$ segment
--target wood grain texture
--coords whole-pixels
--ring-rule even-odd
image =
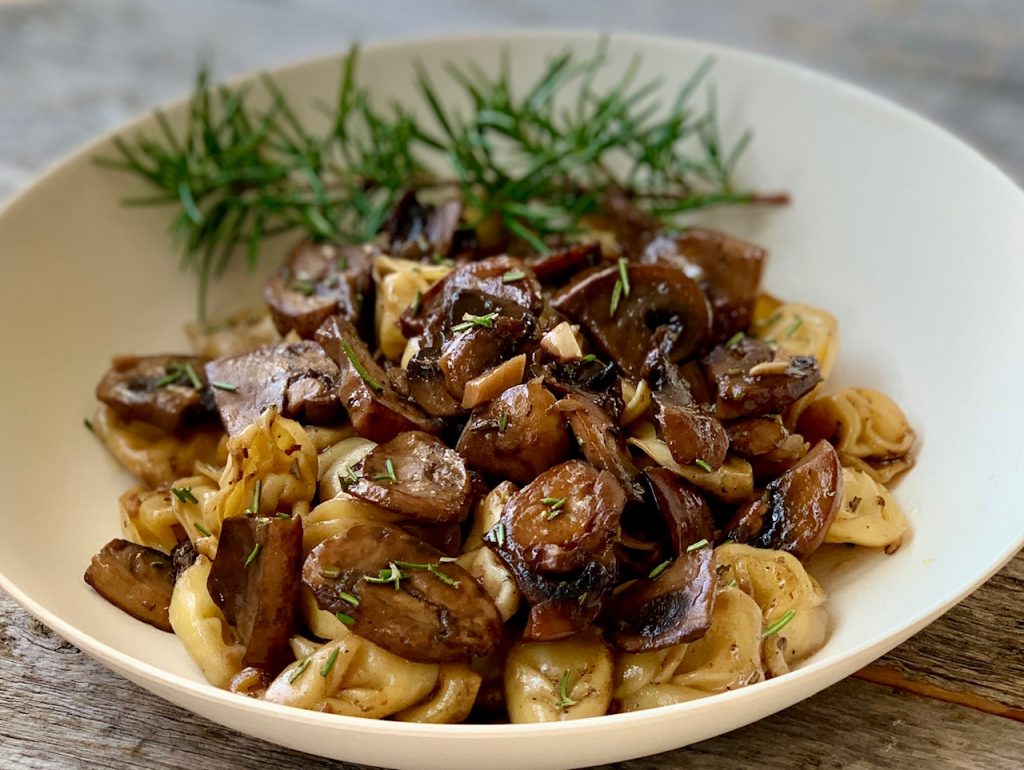
[[[353,39],[368,40],[494,26],[579,26],[701,37],[798,61],[863,84],[939,121],[989,154],[1014,177],[1024,180],[1024,143],[1018,139],[1024,120],[1024,6],[1014,0],[876,0],[866,3],[822,3],[815,0],[736,0],[720,3],[637,0],[585,4],[529,0],[498,4],[467,0],[432,0],[428,14],[417,0],[341,3],[312,0],[177,0],[173,3],[131,0],[24,0],[0,6],[0,201],[28,183],[43,166],[80,143],[149,108],[185,93],[198,60],[211,59],[220,77],[313,54],[339,52]],[[959,606],[860,675],[873,681],[847,680],[797,706],[754,725],[683,750],[618,765],[619,770],[756,767],[783,768],[1019,768],[1024,756],[1024,725],[984,710],[1014,715],[1024,708],[1024,554]],[[282,749],[230,732],[168,704],[120,678],[58,638],[0,594],[0,768],[354,768]],[[897,683],[899,690],[873,682]]]

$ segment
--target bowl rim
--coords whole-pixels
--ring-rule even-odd
[[[681,718],[683,714],[750,698],[754,694],[769,697],[775,690],[796,688],[802,681],[808,689],[806,697],[830,685],[899,644],[959,602],[998,572],[1024,547],[1024,525],[1019,536],[1008,544],[983,573],[940,598],[931,608],[915,614],[890,631],[869,637],[840,655],[823,658],[814,657],[786,675],[708,697],[652,709],[559,722],[519,724],[434,724],[401,722],[322,713],[252,699],[171,672],[114,649],[67,622],[28,595],[0,570],[0,589],[40,621],[110,668],[130,672],[142,679],[207,702],[260,717],[272,717],[328,729],[354,729],[377,736],[439,737],[450,734],[469,738],[524,737],[563,731],[589,732],[659,720]],[[513,43],[539,38],[575,49],[606,39],[610,47],[615,44],[673,46],[701,49],[711,56],[736,59],[825,87],[911,124],[916,130],[926,131],[955,150],[967,153],[995,179],[1006,185],[1024,209],[1024,190],[980,150],[949,130],[886,97],[832,75],[775,56],[697,38],[647,33],[608,33],[590,28],[571,28],[487,27],[442,34],[398,36],[360,44],[360,51],[378,54],[419,45],[436,47],[474,42]],[[187,102],[187,94],[130,119],[58,156],[0,205],[0,223],[11,210],[30,205],[45,183],[90,156],[114,136],[129,132],[152,120],[154,110],[176,109]],[[336,52],[316,54],[262,69],[250,70],[223,80],[227,83],[247,82],[262,73],[282,74],[311,67],[325,67],[345,54]],[[836,679],[826,674],[828,670],[846,672]]]

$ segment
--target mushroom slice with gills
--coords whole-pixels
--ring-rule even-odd
[[[582,327],[604,356],[612,359],[629,378],[639,379],[648,351],[660,349],[672,363],[685,359],[703,344],[710,330],[711,316],[708,300],[699,286],[679,269],[666,264],[635,264],[626,266],[611,267],[598,271],[572,283],[560,291],[552,300],[552,307]],[[628,286],[623,282],[623,273],[628,279]]]
[[[641,260],[645,262],[665,262],[677,266],[698,283],[708,296],[713,312],[712,341],[723,341],[749,327],[754,303],[759,292],[762,273],[767,254],[763,248],[719,232],[700,228],[691,228],[672,236],[660,235],[647,245]]]
[[[212,385],[213,397],[223,423],[230,436],[237,435],[256,420],[268,407],[273,406],[284,416],[302,423],[325,425],[335,423],[344,412],[338,393],[340,375],[339,368],[318,343],[311,341],[263,347],[231,358],[214,360],[206,364],[205,373]]]
[[[457,198],[452,198],[435,205],[423,204],[413,190],[407,190],[395,205],[382,229],[389,241],[388,252],[396,257],[413,260],[441,260],[451,256],[454,237],[463,213],[463,202]]]
[[[452,306],[457,295],[466,290],[487,295],[518,306],[533,316],[538,316],[545,307],[540,285],[530,269],[521,260],[506,256],[498,256],[483,259],[461,265],[432,286],[422,297],[418,307],[409,307],[401,314],[402,333],[408,338],[418,335],[431,323],[435,322]]]
[[[598,554],[604,551],[618,533],[620,518],[626,499],[625,493],[612,475],[579,460],[571,460],[547,470],[513,496],[506,505],[496,528],[491,530],[485,540],[516,573],[516,564],[549,573],[566,573],[584,568]]]
[[[544,377],[545,384],[555,393],[561,395],[575,394],[596,403],[614,422],[618,423],[623,413],[625,407],[616,367],[613,363],[599,360],[593,353],[577,360],[567,361],[550,361],[539,355],[533,366],[534,373]]]
[[[357,470],[358,480],[347,487],[346,492],[353,497],[397,513],[406,519],[431,524],[457,524],[465,519],[471,500],[472,484],[462,457],[434,436],[420,431],[409,431],[377,446],[363,458]]]
[[[241,516],[226,519],[222,524],[217,550],[207,582],[209,593],[245,647],[242,663],[243,667],[256,667],[275,674],[290,662],[289,640],[292,635],[297,592],[302,561],[302,521],[300,517],[265,517]]]
[[[717,415],[722,420],[779,413],[810,391],[822,380],[818,361],[813,357],[804,356],[776,359],[774,350],[767,344],[747,337],[735,344],[718,346],[702,360],[710,388],[715,395]]]
[[[687,548],[697,543],[714,540],[714,524],[710,508],[701,494],[683,479],[668,469],[655,467],[647,469],[644,474],[650,496],[667,527],[673,551],[677,555],[685,553]]]
[[[639,472],[631,457],[622,437],[620,430],[604,410],[585,397],[570,395],[560,400],[556,408],[565,414],[586,460],[597,469],[609,472],[617,481],[629,499],[635,501],[642,500],[642,489],[636,480]]]
[[[738,454],[748,457],[757,457],[770,454],[784,446],[791,435],[778,417],[747,417],[725,423],[724,427],[729,438],[731,449]]]
[[[406,367],[407,381],[411,398],[428,414],[436,417],[449,418],[465,413],[460,400],[455,398],[448,390],[445,384],[445,377],[440,365],[440,343],[438,339],[428,346],[425,342],[429,332],[425,332],[420,338],[420,347],[408,362]]]
[[[709,546],[701,549],[683,553],[653,578],[638,580],[614,596],[609,609],[613,642],[625,652],[647,652],[697,640],[705,634],[710,626],[717,584],[713,549]]]
[[[174,583],[172,564],[170,558],[162,552],[121,539],[109,541],[93,558],[84,575],[85,581],[107,601],[135,618],[166,632],[173,632],[168,615]]]
[[[264,298],[270,308],[275,324],[282,335],[292,331],[305,339],[313,338],[317,330],[328,317],[338,314],[354,324],[358,324],[363,314],[364,299],[373,288],[371,276],[372,262],[378,251],[374,246],[345,246],[304,240],[294,247],[264,288]]]
[[[539,282],[546,285],[561,285],[575,277],[583,270],[597,266],[602,260],[602,249],[598,242],[572,244],[527,262]]]
[[[310,588],[320,609],[336,614],[356,634],[407,660],[430,663],[453,662],[488,654],[502,640],[503,628],[500,614],[483,588],[459,565],[446,559],[443,553],[396,527],[379,525],[358,525],[323,542],[311,552],[303,567],[303,582]]]
[[[839,511],[842,499],[843,485],[842,469],[837,453],[827,441],[819,441],[806,456],[780,477],[769,483],[762,498],[752,502],[737,512],[726,528],[727,539],[757,547],[785,551],[803,560],[810,556],[821,544]]]
[[[548,469],[568,459],[571,443],[563,414],[555,409],[556,398],[544,387],[539,377],[524,384],[517,385],[504,391],[500,396],[474,411],[458,441],[457,450],[471,467],[486,475],[510,480],[518,484],[526,484]]]
[[[207,359],[189,355],[154,355],[150,356],[117,356],[113,358],[111,367],[98,384],[96,390],[96,398],[106,404],[123,420],[145,422],[168,432],[173,432],[210,419],[213,415],[213,406],[203,369]]]
[[[335,316],[328,319],[317,332],[317,340],[328,354],[339,366],[341,399],[356,431],[362,436],[378,442],[387,441],[403,431],[419,430],[435,433],[441,430],[441,421],[427,415],[415,404],[405,399],[393,388],[382,367],[375,362],[355,328],[343,318]]]

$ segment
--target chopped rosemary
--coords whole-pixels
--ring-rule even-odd
[[[190,383],[195,390],[201,390],[203,386],[193,367],[190,362],[185,362],[182,367],[184,373],[190,381]]]
[[[394,484],[397,480],[393,461],[391,457],[385,459],[385,472],[374,475],[373,480],[386,480]]]
[[[339,591],[338,594],[340,598],[354,607],[358,607],[360,603],[359,598],[352,594],[344,591]]]
[[[624,257],[618,259],[617,264],[622,287],[621,291],[624,296],[628,297],[630,293],[630,284],[628,274],[628,260]]]
[[[650,571],[648,577],[652,579],[656,578],[666,570],[670,565],[672,560],[666,560],[658,565]]]
[[[180,502],[185,503],[197,504],[199,501],[192,492],[190,487],[175,487],[171,486],[170,491]]]
[[[198,390],[202,389],[202,384],[190,362],[182,362],[169,364],[165,368],[165,376],[155,381],[154,386],[158,388],[162,388],[174,384],[180,384],[182,379],[186,378],[194,389]]]
[[[498,421],[498,428],[499,432],[503,432],[507,429],[509,416],[506,411],[502,411],[499,416]]]
[[[340,652],[340,646],[336,646],[319,672],[321,677],[325,678],[329,675],[337,660]]]
[[[432,564],[427,566],[427,571],[436,578],[447,585],[454,587],[459,587],[460,581],[451,577],[442,571],[439,566]]]
[[[95,432],[93,424],[89,418],[83,418],[83,424],[85,428],[91,432]]]
[[[283,512],[279,512],[275,514],[276,518],[280,520],[291,520],[293,515]]]
[[[289,286],[291,290],[308,297],[313,295],[315,291],[315,285],[312,279],[308,276],[301,276],[294,279]]]
[[[588,598],[588,592],[584,592],[579,596],[577,600],[579,605],[582,606],[585,604]]]
[[[503,547],[505,542],[506,534],[506,528],[504,522],[498,521],[491,529],[488,534],[493,536],[494,541],[498,547]]]
[[[256,478],[250,510],[252,514],[256,514],[259,512],[261,503],[261,479]]]
[[[589,363],[593,362],[597,360],[597,356],[592,353],[583,356],[581,360],[584,363]]]
[[[615,283],[612,292],[609,307],[609,315],[614,316],[616,313],[619,306],[623,290],[623,284],[621,278],[618,278]]]
[[[350,344],[342,339],[341,344],[342,348],[353,367],[367,385],[373,390],[378,392],[383,391],[383,386],[375,380],[363,364],[358,359]]]
[[[465,314],[463,321],[452,326],[452,332],[459,333],[467,331],[475,326],[486,328],[492,328],[495,320],[499,315],[498,311],[494,311],[484,315]]]
[[[334,567],[321,567],[319,571],[322,576],[331,579],[335,579],[339,577],[341,572],[340,568]]]
[[[517,270],[511,270],[502,275],[502,281],[505,283],[509,283],[521,280],[525,278],[526,274],[524,271],[516,269]]]
[[[745,338],[745,334],[742,330],[734,334],[725,344],[725,348],[730,348],[736,345],[740,342]]]
[[[568,682],[571,671],[566,669],[561,676],[559,684],[559,699],[556,705],[562,709],[570,707],[577,704],[577,701],[569,697],[568,692]]]
[[[311,662],[311,659],[307,657],[301,661],[297,667],[291,672],[288,678],[288,683],[291,684],[308,669]]]
[[[694,461],[694,465],[706,472],[712,472],[713,470],[712,466],[703,459],[698,459]]]
[[[400,581],[408,576],[399,569],[398,565],[394,562],[390,562],[388,567],[380,569],[376,577],[364,576],[363,579],[367,582],[373,584],[393,584],[396,591],[400,590]]]
[[[249,567],[257,558],[261,550],[261,544],[256,543],[244,563],[244,567]]]
[[[344,624],[348,626],[354,625],[356,621],[353,617],[340,611],[335,614],[336,618]]]
[[[413,303],[411,305],[411,311],[413,316],[419,315],[422,303],[422,291],[418,290],[417,289]]]
[[[223,391],[231,392],[235,392],[238,390],[238,386],[231,383],[224,382],[220,381],[212,381],[211,384],[212,387]]]
[[[709,541],[705,538],[698,541],[690,545],[686,549],[686,553],[689,553],[703,549],[710,545]]]
[[[551,497],[544,497],[541,502],[550,509],[547,514],[547,519],[550,521],[557,517],[567,502],[567,498],[563,497],[559,498]]]
[[[350,463],[345,463],[342,470],[338,475],[339,482],[343,488],[348,486],[357,482],[362,478],[361,473],[352,467]]]
[[[762,639],[767,639],[776,635],[792,620],[795,615],[795,610],[791,609],[786,612],[766,628],[765,628],[762,635]]]
[[[723,587],[726,589],[733,588],[737,586],[737,582],[735,578],[733,578]]]
[[[193,521],[194,528],[203,535],[208,537],[213,534],[201,523],[197,521]]]
[[[792,337],[800,327],[803,322],[801,315],[796,315],[793,321],[787,330],[785,335],[787,339]]]

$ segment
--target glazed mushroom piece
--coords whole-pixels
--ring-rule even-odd
[[[639,501],[643,496],[642,489],[637,481],[639,471],[632,459],[618,428],[605,411],[592,401],[583,396],[571,395],[559,400],[557,408],[567,417],[580,449],[586,460],[597,469],[607,471],[615,478],[630,500]]]
[[[409,190],[399,199],[382,229],[387,236],[389,244],[388,251],[393,256],[405,259],[435,261],[452,256],[453,244],[463,211],[462,199],[453,198],[434,205],[421,203],[414,191]]]
[[[699,286],[679,269],[665,264],[633,264],[623,268],[611,267],[592,273],[561,290],[551,301],[555,309],[580,325],[604,356],[614,361],[627,376],[634,380],[641,378],[645,359],[650,351],[659,350],[673,363],[689,357],[709,337],[711,313],[706,296]]]
[[[346,493],[399,514],[405,519],[430,524],[457,524],[465,519],[471,502],[472,484],[463,459],[457,452],[432,435],[419,431],[403,432],[390,440],[375,447],[354,470],[358,480],[346,487]]]
[[[542,284],[549,285],[560,285],[575,277],[582,271],[600,264],[602,257],[602,252],[600,244],[592,242],[586,243],[574,244],[529,261],[528,265]]]
[[[359,435],[381,443],[404,431],[419,430],[435,433],[442,429],[440,421],[425,414],[419,407],[396,392],[384,370],[373,358],[354,326],[342,318],[335,316],[328,319],[317,332],[317,340],[332,359],[338,364],[340,371],[340,392],[342,403]]]
[[[355,633],[408,660],[433,663],[460,661],[490,653],[503,637],[502,619],[489,596],[470,574],[439,551],[398,528],[389,526],[359,525],[324,541],[311,552],[303,567],[303,582],[310,588],[320,609],[333,613]]]
[[[214,400],[222,421],[229,435],[236,435],[257,419],[266,408],[273,406],[284,416],[305,424],[326,425],[337,421],[344,412],[338,393],[340,369],[317,342],[303,341],[296,343],[264,347],[234,357],[215,360],[206,364],[205,372],[211,383]]]
[[[740,509],[726,527],[726,538],[760,548],[784,550],[803,560],[810,556],[821,544],[841,505],[843,486],[842,468],[837,453],[827,441],[819,441],[808,454],[780,477],[768,484],[763,497]]]
[[[270,308],[276,326],[282,335],[294,330],[302,338],[311,339],[324,321],[332,315],[340,315],[352,323],[358,323],[363,314],[363,306],[373,287],[371,275],[372,262],[378,250],[370,246],[342,246],[333,244],[302,241],[288,255],[279,269],[270,279],[264,289],[264,298]]]
[[[85,582],[110,603],[137,619],[166,632],[173,632],[169,618],[169,608],[174,585],[174,573],[170,557],[162,552],[121,539],[115,539],[108,543],[92,560],[84,575]]]
[[[217,548],[207,583],[211,598],[221,608],[228,623],[232,625],[245,648],[241,665],[256,668],[275,674],[291,661],[289,641],[293,633],[296,597],[302,560],[302,518],[241,516],[229,518],[223,522]]]
[[[647,469],[643,474],[649,491],[650,497],[666,526],[673,553],[677,555],[683,554],[687,548],[702,541],[714,541],[714,523],[710,509],[704,497],[693,487],[673,472],[664,468],[656,467]]]
[[[173,432],[210,419],[213,415],[212,403],[204,372],[205,358],[185,355],[155,355],[151,356],[117,356],[113,358],[111,367],[98,384],[96,390],[97,399],[108,405],[124,420],[147,422],[167,432]]]

